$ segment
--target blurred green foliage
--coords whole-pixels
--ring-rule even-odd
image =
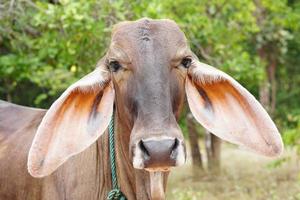
[[[234,77],[257,97],[259,96],[259,87],[266,78],[266,61],[259,56],[258,50],[262,47],[267,47],[267,52],[278,60],[276,71],[277,90],[276,94],[277,104],[274,116],[281,130],[285,132],[284,139],[287,144],[299,144],[300,136],[300,43],[300,2],[295,0],[167,0],[163,1],[157,0],[150,1],[142,0],[123,0],[117,1],[91,0],[87,1],[81,0],[42,1],[26,0],[14,1],[4,0],[0,4],[0,98],[24,105],[48,108],[55,99],[73,82],[93,69],[97,61],[104,55],[109,43],[112,26],[119,21],[134,20],[142,17],[159,18],[169,18],[175,20],[186,34],[192,49],[202,61],[220,68]],[[259,10],[263,11],[260,17]]]

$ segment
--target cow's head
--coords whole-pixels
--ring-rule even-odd
[[[253,150],[263,155],[274,156],[279,155],[283,148],[281,138],[276,127],[266,112],[249,92],[228,75],[210,66],[199,62],[197,58],[191,51],[183,33],[173,21],[167,20],[158,20],[142,19],[137,21],[120,23],[114,29],[109,50],[93,72],[69,87],[50,108],[40,124],[29,154],[28,167],[31,174],[37,177],[45,176],[51,173],[70,157],[82,151],[91,145],[107,128],[113,112],[113,105],[116,105],[118,117],[122,120],[122,124],[130,131],[130,137],[128,147],[134,168],[147,170],[154,174],[158,171],[168,170],[185,162],[185,148],[182,134],[177,122],[186,93],[190,108],[195,118],[207,129],[221,138]]]

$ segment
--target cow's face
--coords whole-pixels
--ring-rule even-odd
[[[126,22],[116,26],[113,33],[112,40],[109,50],[106,56],[106,63],[111,73],[113,83],[116,93],[116,103],[122,118],[127,125],[131,130],[130,148],[133,160],[133,166],[138,169],[157,170],[169,170],[169,167],[179,165],[185,163],[185,151],[182,133],[177,122],[184,98],[184,84],[188,69],[192,61],[192,54],[188,47],[185,36],[174,22],[168,20],[154,21],[145,19],[137,22]]]
[[[191,111],[198,122],[211,132],[223,139],[245,147],[261,154],[269,156],[275,156],[281,153],[283,148],[281,137],[276,127],[264,109],[248,91],[228,75],[212,67],[199,62],[189,48],[184,35],[175,23],[169,20],[158,20],[142,19],[134,22],[125,22],[116,26],[113,32],[112,41],[107,53],[94,71],[69,87],[53,104],[44,117],[38,129],[29,153],[28,164],[28,169],[31,175],[38,177],[46,176],[54,171],[70,157],[82,151],[94,143],[107,128],[113,112],[113,106],[116,105],[117,115],[120,119],[123,126],[129,130],[130,136],[128,147],[132,160],[132,167],[150,172],[150,180],[151,196],[157,199],[163,198],[162,177],[161,173],[185,162],[185,151],[183,137],[177,122],[185,94]]]

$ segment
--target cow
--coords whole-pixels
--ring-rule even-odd
[[[5,102],[0,102],[0,200],[55,200],[65,199],[80,200],[85,199],[94,200],[105,199],[112,186],[108,131],[108,127],[112,115],[115,122],[115,142],[117,177],[120,190],[130,200],[142,200],[146,199],[159,200],[165,199],[165,194],[168,175],[172,168],[184,164],[186,160],[186,152],[183,135],[177,122],[186,98],[194,118],[208,130],[223,139],[263,155],[273,157],[280,155],[283,150],[283,144],[278,130],[268,114],[254,97],[242,86],[227,74],[211,66],[200,62],[194,53],[190,50],[186,37],[175,22],[167,19],[157,20],[144,18],[139,20],[122,22],[114,26],[110,45],[105,55],[97,64],[96,68],[92,72],[70,86],[47,110],[25,107]]]

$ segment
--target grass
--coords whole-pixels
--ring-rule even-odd
[[[279,159],[275,160],[270,159],[239,149],[235,146],[225,144],[222,148],[222,168],[220,174],[217,175],[205,173],[196,181],[192,174],[192,168],[189,157],[187,164],[172,171],[169,178],[167,194],[167,199],[186,200],[197,200],[201,199],[208,200],[300,200],[300,159],[292,149],[288,149]]]

